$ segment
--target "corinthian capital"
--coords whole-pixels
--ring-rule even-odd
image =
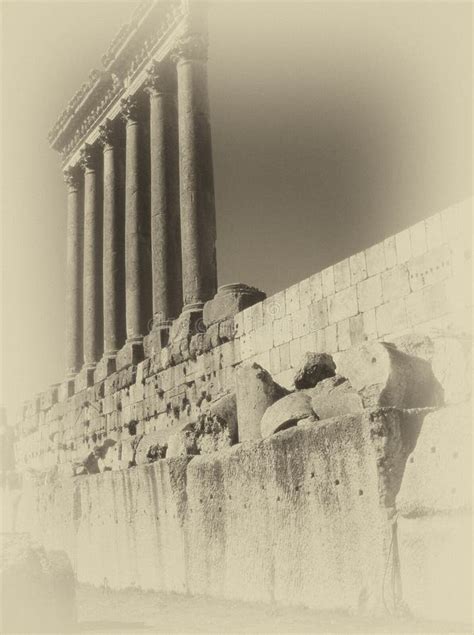
[[[207,52],[208,46],[207,39],[200,34],[196,33],[192,33],[184,36],[178,41],[172,53],[172,57],[175,62],[197,60],[207,60]]]
[[[128,96],[128,97],[121,99],[121,114],[126,122],[138,122],[138,101],[136,96]]]
[[[83,169],[88,170],[95,170],[95,154],[93,148],[90,144],[85,144],[80,151],[80,164]]]
[[[156,95],[164,91],[164,82],[163,75],[161,71],[160,66],[158,62],[154,61],[151,66],[147,71],[147,77],[145,81],[145,91],[152,95]]]
[[[70,191],[77,191],[79,187],[80,181],[80,175],[77,168],[68,167],[63,172],[64,180],[67,186]]]
[[[101,146],[105,149],[109,149],[113,147],[114,143],[114,128],[112,123],[108,118],[105,123],[99,126],[99,142]]]

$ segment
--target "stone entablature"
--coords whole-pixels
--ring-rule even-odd
[[[130,23],[123,26],[110,45],[102,60],[104,68],[91,70],[87,81],[81,87],[58,118],[48,135],[51,147],[61,153],[65,166],[77,164],[77,149],[84,143],[93,144],[97,139],[97,127],[108,118],[114,119],[118,114],[120,100],[129,94],[133,94],[142,82],[146,69],[153,60],[161,61],[169,52],[172,45],[189,26],[187,22],[188,13],[186,0],[170,0],[165,2],[155,0],[150,2],[143,2],[137,9]]]
[[[177,336],[165,347],[151,336],[145,339],[145,360],[119,371],[70,397],[57,385],[25,404],[18,423],[16,452],[19,469],[47,470],[59,464],[66,468],[109,438],[122,446],[122,467],[127,467],[137,435],[154,435],[158,444],[164,447],[170,435],[196,421],[218,398],[235,390],[235,371],[243,363],[257,363],[270,372],[281,385],[290,387],[303,352],[312,351],[332,353],[337,364],[338,356],[351,347],[370,340],[398,341],[403,336],[430,336],[433,342],[427,355],[443,388],[446,403],[460,403],[469,398],[469,356],[465,351],[470,336],[471,298],[469,290],[471,255],[470,233],[471,201],[431,217],[273,296],[249,305],[238,313],[232,313],[232,294],[240,290],[244,296],[252,291],[241,285],[227,285],[204,310],[204,320],[196,324],[196,333],[182,336],[174,323],[171,332]],[[234,310],[242,307],[236,300]],[[219,320],[216,305],[221,312]]]

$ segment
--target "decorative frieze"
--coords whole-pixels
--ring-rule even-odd
[[[186,14],[185,4],[180,0],[174,0],[164,3],[160,2],[144,3],[139,7],[131,22],[121,29],[102,59],[105,70],[94,69],[89,75],[89,79],[74,96],[56,122],[48,136],[51,146],[60,152],[64,161],[71,155],[97,123],[98,119],[110,109],[119,97],[156,54],[157,50],[176,27]]]

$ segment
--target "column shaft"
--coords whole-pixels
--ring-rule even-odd
[[[83,317],[82,263],[83,253],[83,218],[81,194],[78,175],[75,171],[69,170],[64,174],[68,187],[67,230],[66,293],[66,370],[69,377],[73,376],[81,369],[83,358],[83,335],[82,331]]]
[[[183,280],[183,293],[185,306],[196,303],[201,303],[213,297],[217,288],[217,278],[215,244],[216,236],[215,208],[211,140],[207,86],[207,75],[206,62],[194,37],[182,43],[178,50],[177,76],[178,84],[178,110],[179,132],[180,176],[181,233]]]
[[[177,130],[174,124],[176,115],[173,97],[156,86],[158,79],[156,75],[153,79],[155,86],[149,86],[150,102],[150,185],[151,231],[153,306],[154,321],[158,323],[177,317],[182,307],[181,280],[181,260],[179,234],[179,178],[177,162]]]
[[[87,367],[92,367],[99,361],[102,351],[102,330],[101,265],[101,222],[98,197],[98,180],[95,162],[90,150],[86,149],[83,162],[85,170],[84,179],[84,309],[84,362]]]
[[[144,304],[144,263],[145,253],[147,248],[142,216],[143,212],[141,208],[142,200],[140,190],[139,165],[139,152],[140,134],[136,103],[132,98],[128,98],[122,107],[126,121],[126,159],[125,210],[125,260],[126,294],[126,329],[128,342],[141,341],[146,329],[146,317]]]
[[[118,196],[118,175],[116,171],[116,161],[112,126],[102,126],[101,131],[101,141],[103,145],[103,303],[104,325],[104,356],[113,357],[124,342],[122,336],[123,310],[121,292],[121,282],[122,272],[120,267],[121,259],[120,249],[121,219]]]

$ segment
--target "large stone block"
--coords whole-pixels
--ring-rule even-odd
[[[334,355],[338,373],[349,379],[352,385],[360,393],[365,408],[374,408],[382,406],[404,408],[414,408],[438,406],[443,403],[442,388],[434,376],[431,366],[428,362],[420,358],[404,354],[392,344],[384,342],[372,342]]]
[[[232,317],[236,314],[257,303],[263,301],[266,297],[265,293],[245,284],[237,283],[220,286],[213,299],[205,303],[203,313],[203,320],[206,327],[221,321]]]
[[[260,427],[261,418],[269,406],[289,392],[282,387],[275,383],[268,372],[257,364],[240,366],[236,373],[236,391],[238,426],[238,436],[240,442],[261,438]]]
[[[316,386],[305,391],[307,395],[311,398],[311,406],[318,419],[322,420],[343,415],[362,412],[363,408],[362,398],[353,388],[348,380],[340,375],[321,380]]]
[[[310,418],[315,418],[314,413],[311,407],[311,400],[310,396],[303,392],[295,392],[283,397],[267,408],[261,420],[260,425],[262,439],[268,437],[275,433],[295,425],[302,420]]]

